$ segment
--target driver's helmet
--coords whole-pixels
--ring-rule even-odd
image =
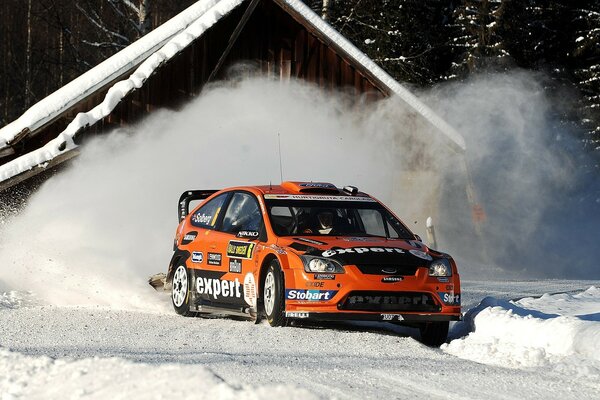
[[[332,210],[322,210],[317,215],[317,220],[319,225],[318,229],[320,233],[329,233],[333,227],[334,214]]]

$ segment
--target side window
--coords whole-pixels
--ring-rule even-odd
[[[198,210],[194,212],[191,218],[191,222],[193,226],[209,229],[214,229],[216,223],[218,219],[221,209],[229,194],[230,193],[224,193],[211,200],[207,203],[201,206]]]
[[[386,223],[388,228],[389,236],[389,238],[394,239],[400,238],[399,237],[399,235],[396,229],[390,224],[389,219]]]
[[[233,195],[224,217],[221,230],[224,232],[233,233],[237,233],[243,230],[259,231],[262,223],[262,218],[259,206],[257,201],[252,195],[242,192],[238,192]]]

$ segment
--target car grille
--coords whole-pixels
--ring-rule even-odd
[[[371,275],[395,275],[408,276],[415,275],[417,270],[421,266],[417,265],[393,265],[371,264],[356,264],[361,273]]]
[[[435,302],[430,294],[419,292],[393,292],[371,291],[354,291],[349,293],[344,302],[339,304],[338,308],[342,310],[371,311],[422,311],[433,312],[440,311],[440,307]]]

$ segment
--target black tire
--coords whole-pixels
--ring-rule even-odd
[[[272,327],[283,326],[287,325],[287,319],[285,316],[285,297],[284,276],[278,261],[275,259],[270,262],[266,272],[262,287],[263,291],[262,301],[264,309],[264,313],[269,323]]]
[[[431,322],[423,324],[420,328],[421,338],[421,342],[426,345],[432,347],[438,347],[446,341],[448,334],[449,326],[449,322],[445,321],[446,322]]]
[[[187,317],[196,315],[194,314],[196,313],[190,310],[190,288],[192,283],[190,274],[185,265],[179,265],[175,270],[172,280],[171,298],[174,309],[179,314]]]

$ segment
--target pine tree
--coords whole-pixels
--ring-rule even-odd
[[[535,69],[548,69],[560,68],[564,66],[564,62],[570,50],[569,30],[572,22],[572,3],[559,0],[527,0],[525,1],[509,1],[505,3],[502,21],[500,25],[499,34],[503,37],[505,47],[519,67]]]
[[[576,84],[583,94],[579,105],[584,127],[588,136],[587,142],[593,146],[596,150],[600,150],[600,4],[596,1],[587,0],[583,6],[575,10],[573,25],[576,29],[572,38],[574,45],[574,50],[572,54],[575,64],[574,72]]]
[[[451,54],[443,28],[448,22],[447,14],[452,0],[426,0],[422,1],[408,0],[337,0],[328,2],[329,22],[351,41],[398,80],[424,85],[440,80],[451,63]],[[314,1],[309,3],[317,12],[323,3]]]
[[[506,5],[511,0],[465,0],[455,9],[454,20],[455,31],[452,43],[457,59],[452,68],[453,73],[459,76],[464,76],[469,73],[486,69],[505,69],[510,63],[510,55],[506,48],[503,38],[500,33]]]

